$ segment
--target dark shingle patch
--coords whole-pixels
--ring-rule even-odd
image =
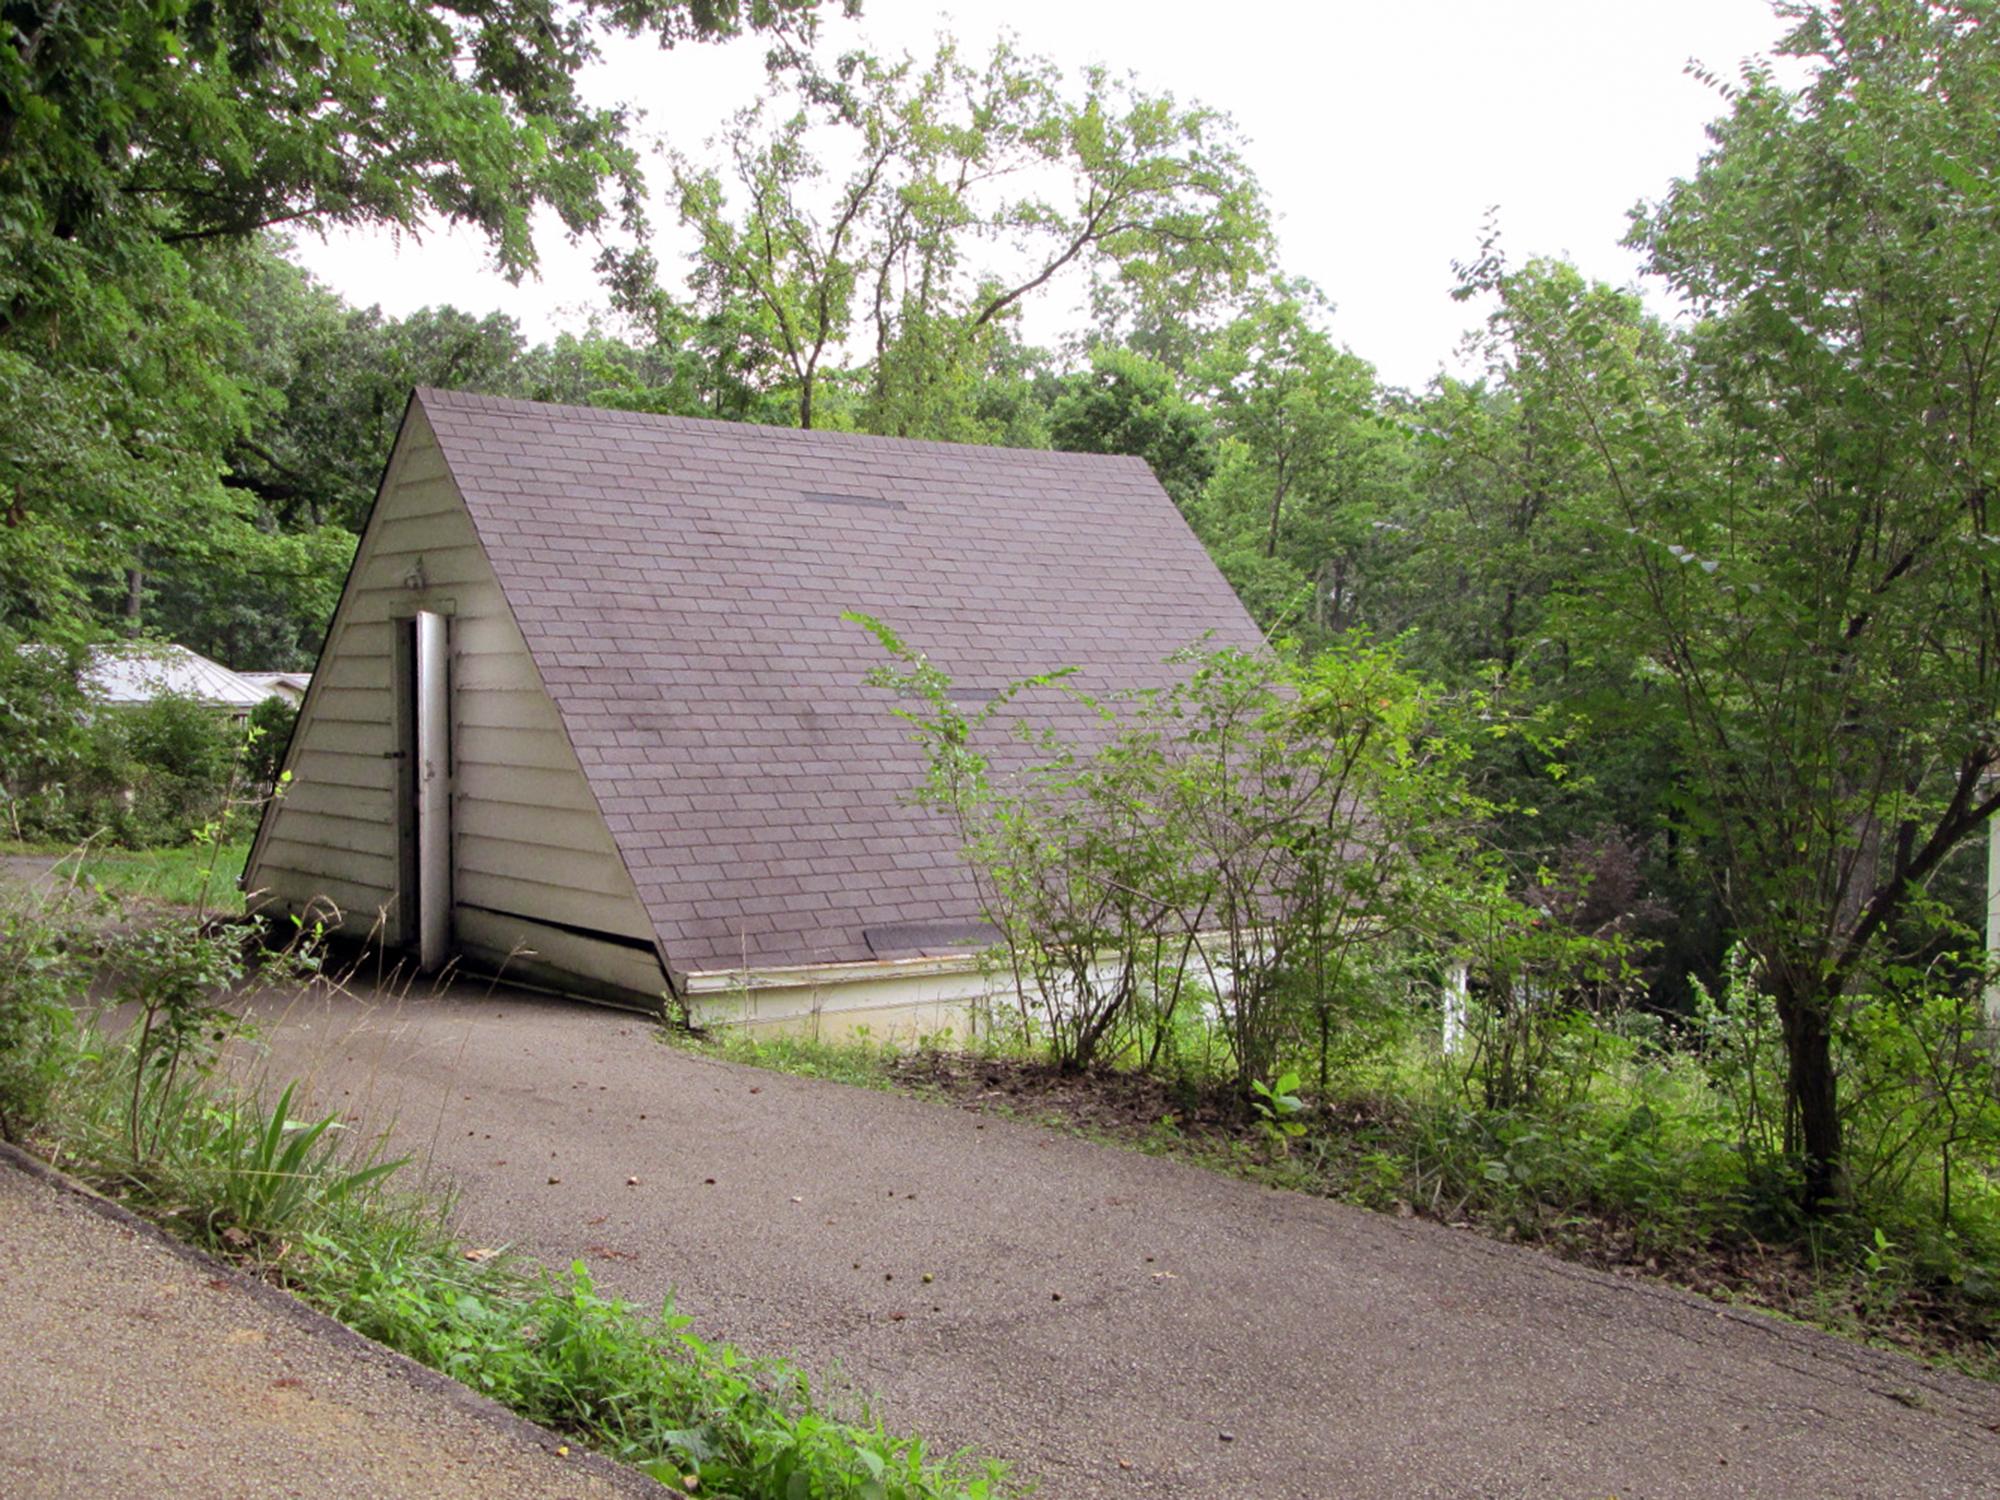
[[[799,499],[813,503],[840,506],[882,509],[892,511],[903,511],[908,509],[906,502],[877,495],[844,494],[823,492],[800,492]]]
[[[871,953],[878,958],[887,959],[972,953],[991,947],[1001,939],[998,929],[986,922],[974,920],[957,922],[925,921],[882,925],[865,929],[863,937]]]

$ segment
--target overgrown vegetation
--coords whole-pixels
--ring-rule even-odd
[[[228,1001],[250,987],[298,983],[319,971],[316,935],[294,926],[282,943],[254,924],[159,919],[108,942],[106,922],[126,915],[83,886],[64,885],[36,898],[0,889],[0,1129],[142,1213],[281,1285],[364,1333],[502,1402],[520,1414],[693,1493],[756,1500],[993,1500],[1019,1491],[997,1467],[928,1452],[920,1440],[892,1435],[851,1395],[821,1393],[800,1369],[696,1338],[670,1302],[651,1312],[599,1293],[581,1262],[555,1272],[455,1239],[446,1205],[399,1189],[401,1160],[384,1160],[334,1116],[299,1116],[297,1086],[257,1091],[232,1082],[220,1066],[224,1047],[247,1039]],[[129,1027],[109,1031],[85,1004],[93,992],[137,1009]]]
[[[279,700],[268,700],[239,725],[211,705],[180,693],[164,692],[143,703],[111,705],[88,689],[86,653],[19,643],[0,629],[0,708],[8,713],[9,735],[0,741],[0,837],[47,846],[100,842],[134,850],[172,847],[239,831],[238,802],[256,803],[272,790],[294,712]]]
[[[133,851],[94,843],[63,852],[50,870],[49,880],[71,880],[119,899],[128,906],[169,906],[209,913],[241,914],[245,900],[237,885],[250,848],[246,839],[229,842],[198,837],[175,847]],[[33,856],[48,857],[45,845],[17,846]]]
[[[1153,1102],[1153,1118],[1113,1117],[1124,1133],[1178,1140],[1176,1095],[1204,1113],[1227,1156],[1303,1186],[1656,1270],[1983,1363],[1980,1353],[2000,1325],[2000,1102],[1979,957],[1938,950],[1923,964],[1884,962],[1832,1013],[1830,1063],[1841,1080],[1845,1176],[1837,1200],[1810,1181],[1784,1012],[1746,943],[1684,1015],[1648,1008],[1622,920],[1616,850],[1581,848],[1522,883],[1491,837],[1508,811],[1473,792],[1477,741],[1501,734],[1551,748],[1533,725],[1496,721],[1486,697],[1456,698],[1426,686],[1383,647],[1337,643],[1312,656],[1191,655],[1178,685],[1051,728],[1063,672],[1012,685],[968,715],[943,672],[880,623],[859,618],[890,656],[874,675],[929,758],[916,798],[953,820],[998,941],[992,959],[1000,990],[977,1017],[978,1038],[997,1054],[961,1066],[1078,1080]],[[815,1072],[897,1075],[900,1064],[867,1052],[809,1054]],[[1073,1088],[1055,1088],[1063,1109],[1093,1114]],[[758,1043],[782,1067],[799,1044]],[[1773,1250],[1796,1266],[1772,1291]]]

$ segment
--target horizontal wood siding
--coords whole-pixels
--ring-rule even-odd
[[[338,905],[350,932],[376,931],[389,913],[388,942],[407,941],[394,927],[398,892],[393,623],[423,607],[451,616],[455,932],[489,960],[527,941],[524,924],[533,925],[543,966],[573,962],[578,976],[600,987],[642,981],[640,993],[655,994],[662,983],[654,956],[540,926],[555,923],[651,942],[653,933],[422,414],[412,412],[341,604],[294,742],[291,788],[271,816],[249,882],[295,912],[318,896]],[[420,567],[424,590],[410,589]]]

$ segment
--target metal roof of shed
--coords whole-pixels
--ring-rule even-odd
[[[270,690],[182,645],[158,643],[92,647],[83,680],[86,690],[99,700],[114,705],[141,705],[169,693],[192,698],[209,705],[247,711],[273,694]]]
[[[1073,666],[1078,687],[1099,694],[1172,681],[1168,655],[1198,642],[1255,648],[1261,635],[1141,459],[986,448],[534,404],[423,389],[416,394],[672,967],[683,972],[878,959],[895,934],[965,928],[979,907],[947,820],[909,804],[924,764],[886,693],[862,685],[882,649],[841,613],[854,609],[881,619],[964,686],[967,699],[1027,676]],[[1033,701],[1036,717],[1089,734],[1096,716],[1059,694]]]

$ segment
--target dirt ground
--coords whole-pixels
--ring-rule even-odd
[[[644,1020],[519,993],[464,985],[434,996],[297,1000],[265,1009],[268,1078],[308,1077],[316,1099],[416,1152],[458,1194],[462,1232],[479,1244],[513,1244],[554,1264],[581,1258],[610,1290],[647,1303],[672,1292],[703,1333],[842,1371],[891,1426],[1007,1458],[1053,1496],[1955,1496],[1992,1493],[2000,1455],[2000,1389],[1660,1287],[1612,1277],[1437,1224],[1367,1213],[959,1107],[738,1067],[662,1046]]]

